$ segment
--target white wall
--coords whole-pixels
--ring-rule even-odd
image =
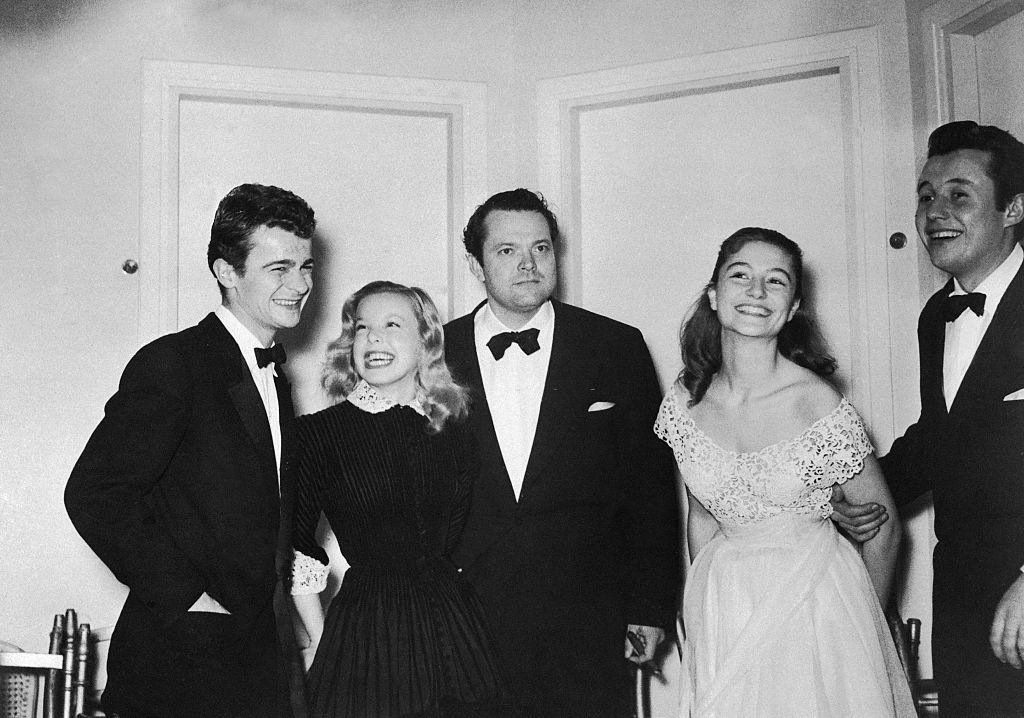
[[[44,0],[18,3],[0,12],[0,249],[8,275],[0,287],[0,336],[8,354],[0,364],[0,544],[2,548],[0,637],[28,649],[43,650],[53,614],[73,605],[94,627],[112,624],[124,592],[73,531],[62,505],[63,484],[128,359],[138,347],[138,280],[119,271],[123,259],[138,256],[141,90],[143,58],[474,81],[488,83],[488,185],[491,192],[518,186],[537,187],[536,83],[539,79],[879,24],[886,54],[887,81],[897,97],[908,81],[903,3],[898,0],[798,0],[702,2],[663,0],[582,0],[566,4],[535,0],[410,0],[337,2],[333,0]],[[911,149],[898,132],[910,115],[907,106],[888,107],[893,162],[912,165]],[[893,383],[917,381],[911,371]],[[918,302],[907,308],[911,326]]]

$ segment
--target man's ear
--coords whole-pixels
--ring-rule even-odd
[[[471,253],[467,253],[466,256],[468,265],[471,272],[481,283],[486,283],[484,271],[482,266],[475,256]]]
[[[1008,227],[1016,225],[1024,219],[1024,194],[1016,194],[1010,201],[1005,210],[1005,214],[1004,227]]]
[[[233,266],[222,258],[217,258],[213,264],[213,271],[219,283],[226,288],[233,288],[237,282],[238,275]]]

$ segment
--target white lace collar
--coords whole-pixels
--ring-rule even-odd
[[[360,380],[346,398],[349,403],[362,410],[372,414],[381,413],[399,404],[377,390],[364,380]],[[414,399],[408,406],[423,416],[428,416],[419,401]]]

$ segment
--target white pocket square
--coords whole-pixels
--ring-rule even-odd
[[[1022,388],[1005,396],[1003,401],[1013,401],[1024,400],[1024,388]]]
[[[616,403],[605,401],[598,401],[591,404],[588,409],[588,412],[592,412],[603,411],[614,407]]]

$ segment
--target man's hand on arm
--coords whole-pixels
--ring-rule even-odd
[[[874,537],[878,533],[879,529],[889,518],[885,507],[876,503],[854,504],[847,501],[841,485],[834,485],[832,493],[831,502],[834,510],[830,518],[853,539],[858,542],[863,543]]]
[[[1004,594],[996,609],[990,635],[990,644],[996,658],[1002,662],[1010,665],[1019,670],[1024,666],[1024,574],[1021,574]]]

